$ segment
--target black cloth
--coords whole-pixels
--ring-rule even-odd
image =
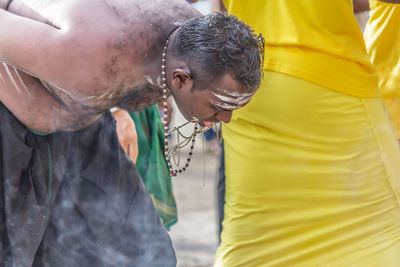
[[[114,120],[110,112],[85,129],[74,132],[60,132],[44,136],[33,134],[24,126],[0,103],[0,262],[1,267],[16,266],[143,266],[176,266],[176,257],[170,238],[160,221],[149,196],[133,164],[122,150],[117,138]]]

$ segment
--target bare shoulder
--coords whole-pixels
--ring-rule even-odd
[[[67,94],[69,98],[79,101],[86,105],[96,107],[106,107],[114,104],[116,99],[122,96],[137,85],[140,74],[144,65],[144,58],[151,53],[155,46],[163,44],[166,36],[175,24],[199,15],[194,9],[183,0],[154,0],[150,1],[136,0],[40,0],[13,0],[14,12],[21,16],[29,17],[35,20],[48,24],[57,30],[51,39],[42,31],[34,34],[44,38],[36,38],[37,42],[27,47],[21,43],[21,47],[32,56],[28,58],[18,54],[23,69],[43,81],[47,81]],[[37,25],[40,30],[44,27]]]
[[[10,12],[20,16],[9,15],[3,12],[3,22],[8,18],[9,26],[0,28],[0,32],[10,40],[3,44],[4,60],[11,67],[0,69],[0,79],[3,84],[0,93],[0,98],[18,118],[28,126],[38,130],[50,131],[69,128],[76,129],[91,121],[131,91],[143,85],[143,75],[146,64],[144,58],[151,58],[151,52],[157,64],[165,39],[176,24],[200,15],[183,0],[89,0],[13,0]],[[54,114],[54,123],[48,122],[48,118],[43,120],[42,125],[28,125],[33,119],[41,116],[45,117]],[[33,94],[33,97],[25,97],[24,110],[18,102],[20,93]],[[31,110],[36,111],[37,103],[41,103],[42,114],[27,111]],[[31,36],[29,45],[25,45],[27,36]],[[59,126],[59,118],[66,122]],[[71,110],[77,111],[71,114]]]
[[[63,93],[67,92],[71,99],[84,103],[94,95],[102,95],[104,90],[108,90],[113,81],[109,81],[102,74],[105,65],[112,60],[110,44],[117,39],[119,34],[118,29],[122,28],[117,18],[103,0],[81,1],[53,0],[14,0],[8,11],[19,16],[31,19],[35,24],[37,31],[33,30],[34,26],[29,28],[36,36],[40,36],[40,42],[32,42],[28,48],[21,43],[19,50],[24,49],[30,54],[29,58],[23,57],[19,51],[20,60],[15,60],[17,66],[41,80],[48,82],[56,88],[61,88]],[[97,106],[105,104],[96,102],[92,104]],[[53,35],[47,34],[53,28]],[[43,27],[41,23],[49,25]]]
[[[150,1],[138,0],[97,0],[85,1],[74,1],[76,3],[68,8],[63,8],[70,32],[69,44],[66,44],[66,49],[74,51],[71,57],[75,59],[71,63],[72,69],[80,71],[74,74],[76,81],[85,86],[79,91],[89,90],[91,94],[98,96],[106,96],[119,94],[123,95],[138,82],[135,76],[130,75],[134,68],[136,74],[140,73],[145,62],[145,58],[152,53],[152,49],[158,45],[164,43],[166,36],[176,25],[190,18],[199,16],[198,12],[183,0],[154,0]]]

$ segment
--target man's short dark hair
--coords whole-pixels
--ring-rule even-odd
[[[236,17],[225,13],[217,12],[208,15],[188,20],[181,25],[176,35],[173,45],[172,53],[178,58],[187,62],[189,65],[194,83],[194,88],[200,88],[204,89],[211,83],[222,77],[225,73],[229,73],[239,84],[239,86],[254,90],[259,87],[262,75],[262,60],[264,48],[263,38],[254,34],[251,28]]]

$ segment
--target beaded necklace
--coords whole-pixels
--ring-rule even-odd
[[[184,172],[189,166],[193,152],[195,141],[196,136],[198,132],[198,128],[197,123],[195,123],[194,130],[193,134],[189,137],[184,137],[188,139],[185,145],[191,141],[191,144],[187,159],[185,164],[183,168],[178,169],[174,169],[172,165],[171,158],[172,154],[176,149],[176,148],[172,151],[169,150],[168,141],[169,132],[167,123],[168,119],[167,108],[168,105],[167,100],[168,96],[167,95],[168,91],[166,81],[166,58],[167,48],[172,32],[168,37],[164,46],[162,53],[162,59],[161,72],[162,82],[161,86],[162,90],[163,112],[163,119],[162,121],[164,129],[165,152],[165,156],[167,163],[169,167],[171,176],[174,177],[179,173]],[[178,142],[178,148],[180,148],[179,140]],[[177,127],[173,129],[179,131]]]

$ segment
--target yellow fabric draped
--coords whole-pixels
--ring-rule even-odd
[[[259,90],[247,106],[234,112],[231,123],[223,126],[226,157],[226,200],[221,243],[217,251],[214,267],[258,266],[319,266],[400,267],[400,151],[394,130],[379,93],[375,68],[369,63],[361,32],[352,13],[351,0],[318,1],[304,0],[226,0],[227,10],[252,26],[258,32],[262,32],[266,40],[266,55],[263,81]]]
[[[345,95],[297,78],[276,72],[265,72],[264,82],[253,100],[244,108],[235,113],[232,122],[223,126],[226,157],[226,202],[221,245],[218,250],[215,263],[216,267],[255,266],[325,266],[400,267],[400,157],[398,145],[393,128],[383,107],[382,98],[361,98]]]
[[[400,4],[386,3],[378,1],[370,1],[370,17],[365,29],[364,34],[365,39],[369,56],[372,62],[376,67],[378,73],[379,85],[386,105],[391,115],[399,140],[400,138]]]

